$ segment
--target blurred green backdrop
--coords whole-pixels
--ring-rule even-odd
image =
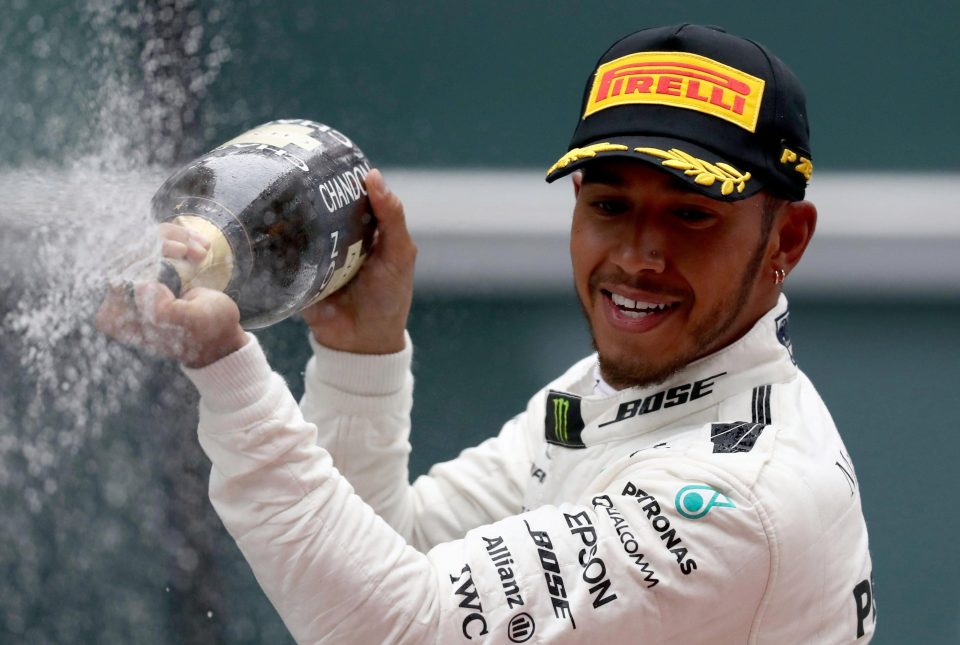
[[[59,161],[83,149],[105,154],[177,144],[144,162],[174,163],[269,118],[298,116],[323,120],[349,133],[379,164],[395,168],[547,168],[563,152],[576,118],[582,84],[593,62],[612,40],[638,27],[684,21],[718,24],[770,45],[798,74],[808,89],[817,170],[948,173],[960,170],[960,132],[953,107],[960,103],[955,26],[960,21],[960,3],[53,1],[0,0],[0,167]],[[1,498],[14,519],[0,532],[0,642],[286,642],[286,633],[204,499],[205,460],[194,446],[195,398],[173,365],[156,363],[156,378],[67,463],[41,510],[21,516],[23,490],[7,484]],[[871,539],[879,622],[876,643],[960,643],[960,557],[953,546],[960,522],[940,514],[960,454],[957,426],[960,305],[954,291],[920,299],[900,293],[883,300],[797,294],[791,316],[796,354],[834,414],[856,466]],[[478,297],[467,284],[418,294],[409,328],[416,344],[413,475],[498,431],[532,393],[590,348],[584,325],[572,295],[561,290]],[[298,394],[307,353],[303,323],[291,320],[259,334],[276,366]],[[158,70],[146,52],[160,24],[176,23],[175,33],[204,28]],[[148,502],[170,510],[160,519],[140,512]],[[104,153],[99,142],[113,136],[127,146]],[[19,382],[7,377],[7,400],[16,400]],[[112,484],[125,487],[123,498],[107,494]],[[140,92],[145,77],[165,81]],[[145,26],[137,18],[156,16],[157,24]],[[187,99],[173,102],[172,95],[187,88]],[[146,107],[163,106],[156,119]]]

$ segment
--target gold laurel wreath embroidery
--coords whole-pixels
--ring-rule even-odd
[[[743,192],[746,183],[751,177],[750,172],[742,173],[728,164],[721,162],[713,164],[695,157],[676,148],[666,151],[654,148],[634,148],[635,151],[663,159],[661,165],[683,171],[685,175],[694,177],[694,182],[703,186],[713,186],[717,181],[721,182],[721,194],[725,196],[730,195],[735,189],[739,192]]]
[[[602,143],[598,143],[579,148],[575,148],[569,151],[564,155],[547,171],[547,175],[552,174],[555,170],[564,168],[570,164],[585,158],[590,158],[595,157],[597,153],[611,151],[625,151],[629,149],[628,146],[618,144]]]

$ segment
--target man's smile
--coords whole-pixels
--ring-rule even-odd
[[[622,288],[615,289],[600,289],[606,319],[614,328],[624,331],[635,333],[646,332],[658,326],[675,312],[680,305],[680,300],[668,300],[662,296],[655,296],[651,294],[642,294],[631,291],[629,295],[625,295]]]

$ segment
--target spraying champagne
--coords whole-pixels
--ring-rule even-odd
[[[176,259],[164,259],[159,279],[178,295],[197,285],[223,291],[238,304],[243,328],[254,329],[272,325],[334,292],[354,276],[369,250],[376,224],[369,207],[364,179],[371,166],[361,151],[349,138],[327,126],[308,120],[278,120],[259,126],[231,140],[173,173],[152,198],[153,218],[194,229],[208,239],[211,245],[202,263]]]

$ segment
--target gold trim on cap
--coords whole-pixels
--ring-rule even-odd
[[[624,151],[629,150],[629,147],[624,145],[607,143],[597,143],[579,148],[574,148],[562,156],[547,172],[548,176],[557,170],[562,169],[575,162],[583,159],[595,157],[599,152],[618,151]]]
[[[742,173],[730,165],[723,162],[711,163],[693,156],[676,148],[666,151],[655,148],[635,148],[634,151],[663,159],[661,165],[677,170],[683,171],[685,175],[693,177],[696,184],[708,187],[714,185],[717,181],[721,182],[721,194],[727,196],[733,193],[734,189],[741,194],[752,175],[748,172]]]

